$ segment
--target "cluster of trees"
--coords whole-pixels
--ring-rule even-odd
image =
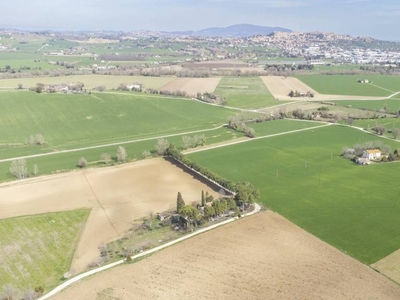
[[[56,65],[62,66],[68,69],[75,68],[76,63],[74,62],[60,61],[56,61]]]
[[[44,288],[41,286],[39,286],[34,289],[28,289],[23,292],[18,291],[15,287],[10,284],[9,284],[2,286],[2,291],[0,295],[0,299],[3,300],[21,300],[19,299],[26,300],[32,300],[37,299],[42,296],[44,292]]]
[[[228,118],[228,127],[234,130],[245,133],[246,136],[252,138],[254,138],[256,135],[255,130],[252,128],[247,126],[245,122],[246,122],[245,116],[240,114],[232,116],[230,116]],[[251,120],[254,121],[256,120]]]
[[[293,97],[305,97],[312,98],[314,97],[314,93],[313,93],[309,91],[308,91],[305,93],[300,93],[300,92],[296,90],[296,91],[291,90],[288,95],[288,96]]]
[[[305,64],[267,64],[264,69],[266,72],[271,73],[277,73],[288,72],[304,70],[313,70],[314,68],[314,66],[313,65]]]
[[[39,168],[37,164],[34,164],[33,168],[32,173],[28,173],[28,168],[26,162],[26,160],[22,158],[15,160],[11,162],[9,169],[10,174],[18,179],[22,179],[27,178],[31,176],[38,176],[39,174]]]
[[[45,92],[54,93],[58,91],[59,91],[58,88],[59,85],[55,84],[46,86],[45,84],[41,83],[37,83],[35,87],[30,87],[29,90],[37,93],[41,93]],[[68,87],[68,91],[75,92],[75,93],[80,92],[86,92],[86,88],[84,91],[84,83],[80,82],[76,82],[75,84],[69,84]]]
[[[167,96],[182,97],[189,97],[187,93],[184,91],[179,90],[173,91],[164,90],[160,90],[152,88],[148,88],[147,90],[146,88],[146,93],[154,94],[158,94]]]
[[[364,72],[364,75],[366,71],[367,72],[371,74],[382,74],[380,75],[389,74],[400,74],[400,66],[398,63],[396,66],[392,66],[390,63],[390,66],[386,67],[387,66],[367,65],[369,66],[360,66],[360,70]]]
[[[197,99],[204,102],[209,103],[211,103],[221,105],[227,105],[227,100],[219,96],[212,93],[204,92],[206,93],[200,94],[202,93],[197,93],[196,98]]]
[[[178,214],[186,220],[192,225],[196,227],[201,223],[206,220],[210,221],[211,218],[217,217],[221,217],[229,215],[232,216],[240,216],[240,210],[236,203],[234,199],[230,198],[223,198],[215,200],[209,196],[209,202],[213,203],[210,205],[206,204],[206,201],[202,199],[202,204],[197,206],[187,205],[185,203],[180,192],[178,192],[177,201],[177,210]],[[204,193],[202,190],[202,197],[204,197]]]
[[[362,144],[355,144],[352,148],[344,147],[342,151],[342,156],[346,158],[353,159],[353,158],[362,156],[363,152],[363,151],[368,150],[377,149],[381,150],[382,155],[389,156],[395,153],[397,156],[397,150],[395,150],[392,154],[392,150],[389,145],[385,145],[380,141],[369,141]]]
[[[125,91],[129,91],[142,92],[142,84],[138,83],[136,83],[132,84],[132,87],[129,87],[129,85],[125,83],[121,83],[118,87],[117,90]]]
[[[186,135],[182,137],[182,148],[186,150],[186,149],[191,148],[196,148],[197,146],[201,146],[205,145],[206,141],[206,138],[204,134],[198,134],[200,135],[195,135],[192,137]]]
[[[30,135],[30,137],[26,139],[25,140],[25,144],[28,145],[38,145],[40,146],[44,144],[45,142],[45,140],[42,134],[37,134],[35,135]]]

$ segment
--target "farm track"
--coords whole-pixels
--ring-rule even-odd
[[[263,136],[236,141],[229,142],[231,141],[224,142],[219,145],[210,145],[209,147],[205,146],[204,148],[187,150],[182,152],[184,154],[188,154],[200,152],[209,150],[228,146],[233,145],[249,142],[256,140],[270,138],[283,135],[294,133],[316,129],[333,125],[332,123],[326,123],[326,124],[318,126],[313,127],[294,130]],[[309,121],[312,122],[314,121]]]
[[[186,242],[180,243],[135,263],[120,266],[77,283],[66,290],[53,297],[58,300],[65,300],[78,298],[87,299],[103,299],[106,294],[108,299],[219,299],[223,300],[234,299],[275,299],[279,300],[296,299],[370,299],[391,300],[400,298],[400,288],[394,283],[361,263],[322,241],[275,213],[268,211],[233,222],[222,227],[197,236]]]
[[[234,217],[224,221],[198,230],[192,233],[162,245],[140,253],[131,257],[132,260],[138,259],[149,255],[176,244],[184,241],[198,235],[214,229],[221,226],[228,224],[240,218]],[[43,300],[47,299],[51,297],[75,283],[83,279],[92,275],[109,269],[122,264],[127,261],[124,259],[89,271],[81,274],[67,281],[37,300]],[[256,202],[254,211],[243,215],[242,217],[248,217],[260,212],[261,208]]]
[[[161,138],[165,138],[183,135],[190,134],[205,132],[216,130],[226,126],[226,124],[224,124],[213,128],[195,131],[185,132],[174,134],[160,136],[156,137],[152,137],[134,140],[118,142],[111,143],[93,146],[78,148],[66,150],[58,150],[54,152],[50,152],[46,153],[30,155],[10,158],[5,159],[1,159],[0,162],[7,162],[12,161],[18,159],[26,159],[53,155],[65,153],[76,152],[87,150],[94,149],[102,148],[110,146],[115,146],[134,143],[152,140],[156,140]]]

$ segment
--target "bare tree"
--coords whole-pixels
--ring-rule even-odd
[[[350,126],[352,126],[354,122],[354,119],[351,117],[349,117],[346,119],[346,123]]]
[[[183,136],[182,138],[183,148],[186,149],[190,148],[192,140],[190,136]]]
[[[102,161],[106,164],[108,164],[111,160],[111,155],[107,153],[103,153],[100,158],[101,158]]]
[[[143,158],[147,158],[151,156],[151,153],[147,150],[146,150],[142,152],[142,156]]]
[[[11,175],[17,177],[18,179],[22,179],[28,177],[28,172],[25,159],[19,159],[12,161],[12,162],[9,169]]]
[[[42,134],[35,134],[37,135],[32,135],[28,138],[30,139],[26,139],[26,144],[31,145],[43,145],[45,142],[45,140]]]
[[[157,144],[156,142],[155,148],[157,151],[158,155],[162,156],[163,155],[164,155],[166,150],[167,150],[169,146],[169,142],[166,139],[162,138],[160,139],[158,139]]]
[[[34,176],[38,176],[39,174],[39,169],[37,164],[34,164],[33,169],[33,174]]]
[[[35,144],[39,145],[43,145],[45,142],[43,135],[39,134],[36,134],[35,139]]]
[[[394,139],[398,139],[397,138],[400,133],[400,129],[398,128],[393,128],[392,130],[392,134]]]
[[[125,162],[127,158],[127,153],[124,147],[123,146],[119,146],[117,150],[117,161],[120,162]]]
[[[2,300],[12,300],[17,299],[18,295],[18,293],[16,289],[10,284],[5,284],[7,285],[3,286],[3,291],[1,297]]]
[[[245,133],[247,137],[254,138],[255,136],[255,130],[253,128],[247,127]]]
[[[107,88],[103,85],[99,86],[97,86],[94,88],[97,92],[98,91],[102,92]]]
[[[376,134],[383,135],[384,132],[385,134],[386,129],[382,124],[378,124],[376,125],[372,128],[372,132],[373,130]]]
[[[24,294],[23,299],[26,300],[34,300],[38,298],[38,294],[32,289],[29,289],[24,292]]]
[[[87,166],[87,162],[85,158],[83,157],[81,157],[78,161],[78,166],[81,168],[85,168]]]

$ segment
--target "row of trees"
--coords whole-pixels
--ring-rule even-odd
[[[235,194],[235,200],[238,205],[247,204],[251,204],[255,202],[259,199],[260,195],[258,190],[254,186],[248,182],[238,183],[236,184],[216,174],[210,170],[202,166],[183,155],[180,152],[174,145],[170,145],[170,146],[166,152],[166,154],[190,168],[200,173],[208,179],[217,183],[221,186],[225,188],[229,191]]]
[[[245,122],[246,122],[246,117],[245,115],[237,114],[238,115],[230,116],[228,118],[228,127],[234,130],[245,133],[245,135],[253,139],[256,135],[254,128],[248,127]]]
[[[117,147],[116,160],[119,163],[123,163],[127,161],[128,156],[125,147],[121,146]],[[107,153],[103,153],[102,155],[101,153],[100,160],[105,164],[109,164],[112,160],[112,159],[111,155]],[[83,157],[81,157],[80,159],[79,157],[78,163],[77,165],[81,168],[85,168],[88,164],[87,160]]]
[[[174,91],[164,90],[160,90],[152,88],[148,88],[147,90],[146,88],[146,93],[154,94],[158,94],[167,96],[182,97],[189,97],[189,95],[184,91],[178,90]]]
[[[198,134],[200,135],[195,135],[192,137],[186,135],[182,137],[182,148],[185,150],[191,148],[195,148],[199,146],[204,146],[206,143],[206,138],[204,134]]]

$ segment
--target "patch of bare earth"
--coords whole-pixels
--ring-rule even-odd
[[[371,265],[371,267],[372,267],[389,278],[396,282],[400,284],[400,249]]]
[[[77,283],[53,298],[58,300],[81,299],[97,299],[105,294],[114,299],[267,299],[392,299],[400,299],[400,287],[375,271],[316,238],[277,214],[270,212],[264,212],[224,226],[163,250],[134,264],[120,266]]]
[[[189,95],[195,95],[198,93],[213,93],[215,90],[221,79],[221,78],[214,77],[212,78],[178,78],[160,88],[160,90],[166,90],[171,92],[175,92],[179,90],[184,91]]]
[[[293,77],[275,76],[260,76],[264,83],[275,98],[281,100],[289,100],[293,101],[297,100],[299,101],[303,101],[307,98],[301,97],[293,98],[288,95],[291,90],[300,92],[305,93],[310,92],[314,94],[314,97],[310,100],[317,101],[350,100],[377,100],[382,98],[380,97],[357,96],[343,95],[335,95],[321,94],[317,92],[313,89],[298,79]]]
[[[88,170],[38,178],[34,180],[19,181],[0,185],[0,218],[6,218],[18,216],[69,210],[85,207],[92,208],[74,258],[72,267],[77,272],[85,270],[88,264],[98,257],[99,253],[98,246],[104,242],[109,242],[122,236],[132,225],[132,221],[146,216],[152,213],[162,212],[174,208],[178,191],[182,193],[183,197],[187,204],[201,199],[201,190],[209,191],[214,197],[219,197],[218,187],[207,185],[205,181],[201,181],[194,177],[194,173],[189,173],[162,158],[145,160],[130,164],[125,164],[120,166]]]

